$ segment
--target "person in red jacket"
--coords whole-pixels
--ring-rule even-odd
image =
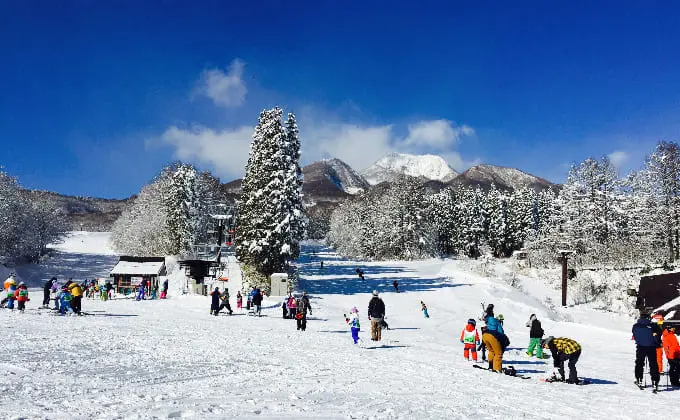
[[[20,282],[19,287],[16,291],[14,295],[14,299],[18,302],[18,311],[24,311],[26,302],[30,300],[28,297],[28,291],[26,286],[24,282]]]
[[[478,332],[476,328],[476,321],[471,318],[468,322],[465,328],[462,330],[460,340],[464,345],[464,356],[466,360],[469,360],[470,352],[472,353],[472,360],[476,362],[477,360],[477,345],[479,344],[480,340]]]
[[[662,338],[663,346],[669,365],[669,377],[670,381],[673,386],[680,386],[680,347],[675,331],[675,327],[668,326],[663,332]]]
[[[663,366],[663,354],[664,352],[662,347],[658,347],[660,348],[657,348],[657,360],[658,370],[661,375],[664,371]],[[663,327],[664,318],[662,314],[656,314],[652,315],[652,321],[658,324],[660,328],[664,328]]]

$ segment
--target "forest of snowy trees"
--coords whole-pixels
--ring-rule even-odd
[[[59,241],[69,229],[69,223],[65,213],[51,202],[29,191],[22,190],[17,180],[4,172],[0,171],[0,263],[39,262],[41,256],[45,254],[47,245]]]
[[[178,162],[167,167],[149,184],[144,187],[132,204],[121,216],[114,225],[111,239],[114,249],[121,254],[138,256],[177,255],[189,252],[191,245],[208,240],[209,209],[217,204],[223,204],[225,201],[221,192],[220,181],[207,172],[202,173],[189,164]]]
[[[245,271],[253,276],[259,274],[262,279],[276,272],[286,272],[293,261],[299,256],[300,242],[304,237],[307,220],[302,203],[301,191],[303,178],[300,166],[300,143],[297,125],[294,114],[289,114],[284,127],[282,120],[282,110],[278,108],[262,111],[255,128],[249,156],[242,185],[241,197],[238,203],[238,214],[236,228],[236,254],[240,261],[246,265]]]
[[[504,257],[521,248],[527,248],[534,263],[554,266],[557,249],[576,250],[575,263],[581,266],[594,265],[627,266],[634,265],[655,266],[672,263],[680,257],[680,148],[676,143],[660,142],[648,157],[643,169],[621,177],[608,158],[594,159],[590,158],[572,166],[565,184],[559,189],[539,192],[523,189],[508,192],[492,188],[488,191],[463,187],[450,188],[428,195],[414,178],[404,178],[392,184],[362,194],[340,206],[332,215],[328,241],[344,255],[369,259],[407,259],[435,256],[463,255],[474,258],[484,254]]]

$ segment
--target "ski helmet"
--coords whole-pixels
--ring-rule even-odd
[[[473,325],[471,326],[476,327],[476,323],[475,319],[471,318],[469,319],[468,319],[467,323]]]

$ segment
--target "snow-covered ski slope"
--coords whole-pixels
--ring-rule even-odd
[[[235,312],[235,316],[209,316],[209,298],[171,295],[167,301],[84,301],[82,308],[93,316],[55,317],[51,311],[37,309],[41,297],[34,294],[25,314],[0,310],[0,350],[5,357],[0,362],[0,418],[168,418],[173,417],[271,419],[300,418],[323,419],[369,418],[434,419],[488,418],[493,419],[538,418],[640,419],[659,412],[680,414],[677,403],[680,392],[664,390],[655,396],[632,385],[634,346],[630,339],[631,320],[604,313],[573,308],[553,310],[544,306],[542,293],[554,293],[524,278],[526,294],[509,286],[496,275],[481,274],[472,262],[447,260],[365,263],[344,260],[321,246],[307,245],[301,258],[303,280],[299,286],[310,294],[313,311],[306,332],[296,331],[295,321],[282,319],[278,298],[266,301],[262,319]],[[503,362],[532,379],[523,380],[475,369],[463,358],[459,335],[469,317],[479,318],[482,302],[493,303],[503,316],[511,344]],[[537,314],[548,334],[574,338],[584,346],[578,374],[593,381],[584,386],[539,382],[552,368],[551,364],[524,356],[529,331],[524,325],[531,313]],[[389,327],[380,346],[371,342],[366,311],[370,292],[377,288],[386,303]],[[360,309],[364,347],[354,346],[342,316],[354,305]],[[431,318],[426,320],[420,311],[420,300],[427,304]],[[81,262],[89,257],[74,251],[65,253]],[[393,293],[392,280],[398,279],[402,293]],[[355,267],[364,269],[366,280],[357,279]]]

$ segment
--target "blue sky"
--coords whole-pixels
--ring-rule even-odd
[[[451,2],[410,2],[268,1],[258,2],[194,1],[0,1],[0,164],[28,187],[81,195],[122,198],[138,191],[165,163],[180,158],[215,172],[224,182],[241,176],[254,124],[261,109],[277,105],[298,115],[305,164],[323,157],[338,156],[360,170],[390,151],[439,154],[460,171],[477,162],[515,167],[557,182],[564,181],[569,163],[610,154],[623,172],[639,167],[658,140],[680,140],[680,4],[671,2],[587,1]]]

